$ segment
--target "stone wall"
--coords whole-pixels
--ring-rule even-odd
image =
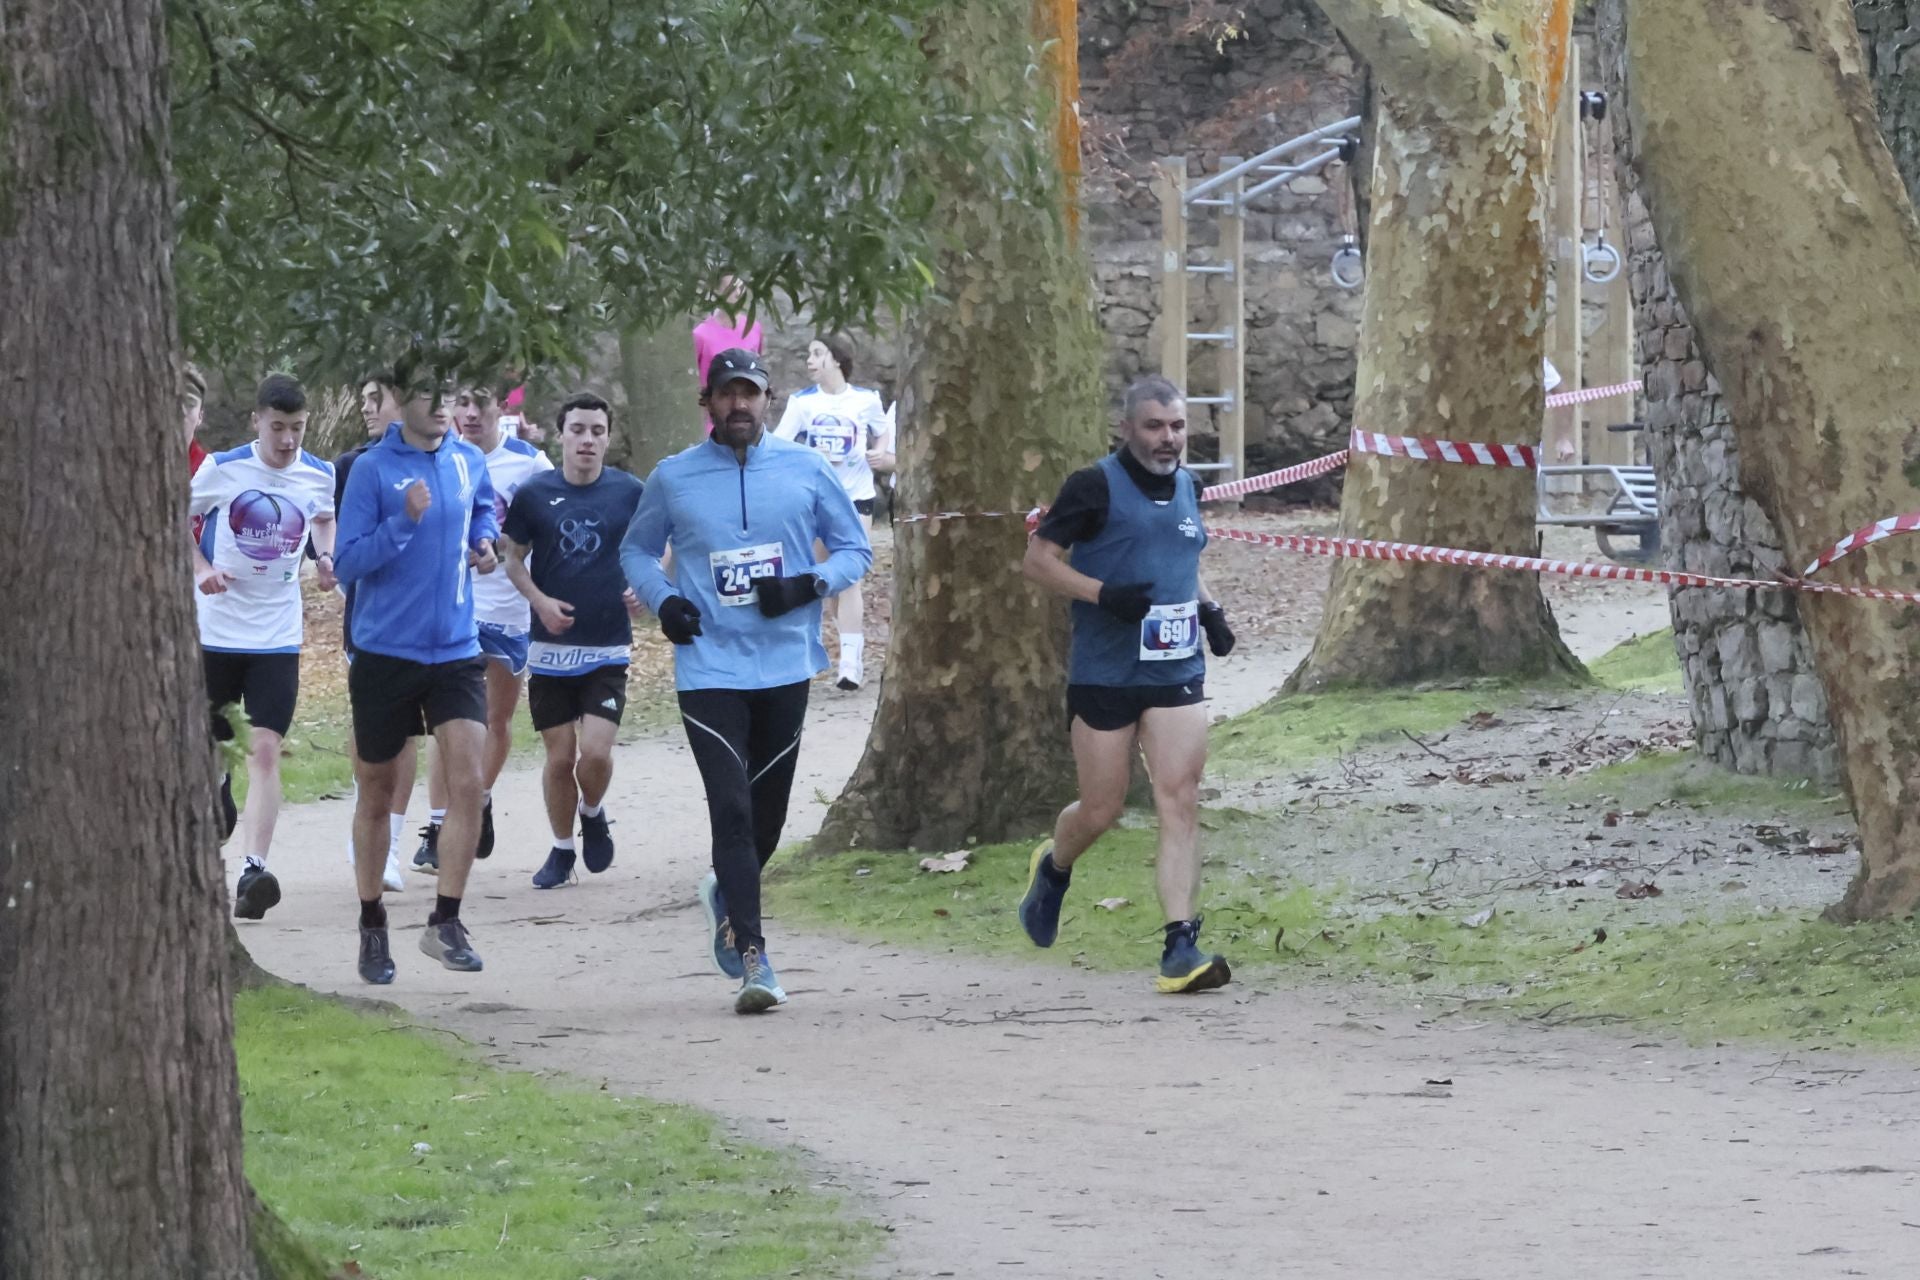
[[[1641,412],[1660,485],[1662,549],[1668,567],[1705,574],[1768,578],[1785,566],[1779,535],[1767,517],[1740,489],[1737,443],[1725,401],[1697,343],[1660,251],[1631,161],[1635,153],[1624,93],[1623,41],[1617,0],[1599,6],[1598,54],[1611,106],[1626,211],[1629,271],[1636,312],[1637,361],[1647,385]],[[1670,594],[1676,647],[1682,665],[1700,754],[1742,773],[1837,779],[1839,761],[1822,690],[1792,594],[1683,589]]]
[[[1217,172],[1221,155],[1249,156],[1355,112],[1356,68],[1337,35],[1309,0],[1246,0],[1230,5],[1198,0],[1090,0],[1082,5],[1080,58],[1090,160],[1086,190],[1087,229],[1109,353],[1108,380],[1115,394],[1131,378],[1159,369],[1161,218],[1151,183],[1151,164],[1164,156],[1186,156],[1190,176]],[[1339,194],[1315,176],[1263,197],[1247,214],[1247,438],[1249,470],[1266,470],[1338,449],[1348,430],[1361,294],[1334,286],[1327,266],[1342,230]],[[1191,279],[1192,320],[1196,328],[1214,329],[1225,292],[1216,276]],[[1217,210],[1195,210],[1188,227],[1193,261],[1208,262],[1218,241]],[[1217,357],[1197,346],[1188,358],[1192,394],[1210,393],[1218,386]],[[1210,410],[1193,410],[1197,456],[1214,449]]]

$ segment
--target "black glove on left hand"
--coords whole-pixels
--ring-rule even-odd
[[[1235,637],[1227,622],[1223,607],[1216,602],[1209,601],[1201,604],[1198,611],[1199,622],[1207,636],[1209,648],[1214,656],[1224,657],[1230,654],[1235,644]]]
[[[754,584],[760,612],[767,618],[776,618],[802,605],[820,598],[818,575],[806,573],[794,576],[758,578]]]

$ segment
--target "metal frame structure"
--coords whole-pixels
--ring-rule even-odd
[[[1223,385],[1213,392],[1187,395],[1187,405],[1214,407],[1219,428],[1219,462],[1189,464],[1189,469],[1245,476],[1246,292],[1245,219],[1249,203],[1354,152],[1361,119],[1355,115],[1300,135],[1249,159],[1223,155],[1221,172],[1190,185],[1185,157],[1171,157],[1157,163],[1154,186],[1161,208],[1163,233],[1161,343],[1161,373],[1186,391],[1190,348],[1194,342],[1219,346],[1224,356]],[[1195,276],[1220,276],[1227,282],[1220,320],[1211,329],[1191,329],[1189,278]],[[1212,262],[1193,263],[1189,247],[1189,221],[1194,210],[1217,209],[1222,213],[1219,248]],[[1319,142],[1332,145],[1299,162],[1279,163]]]

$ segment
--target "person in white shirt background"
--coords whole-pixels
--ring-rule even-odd
[[[280,772],[282,745],[295,712],[304,629],[300,576],[309,539],[316,549],[320,586],[332,590],[335,512],[333,467],[301,448],[310,412],[302,385],[289,375],[273,374],[259,384],[252,421],[256,441],[209,456],[194,473],[188,514],[201,520],[193,550],[198,624],[216,739],[232,736],[220,713],[227,704],[240,701],[251,727],[248,751],[249,792],[242,824],[246,862],[234,892],[234,912],[239,918],[258,919],[281,899],[279,883],[265,867],[281,802]],[[230,796],[230,779],[222,779],[222,796]]]
[[[870,535],[876,495],[875,472],[891,472],[896,465],[894,425],[876,390],[852,385],[853,353],[851,341],[843,334],[820,335],[809,344],[806,367],[815,384],[790,396],[775,434],[814,449],[830,462]],[[864,597],[858,580],[837,597],[836,615],[839,631],[838,688],[857,690],[864,680]]]

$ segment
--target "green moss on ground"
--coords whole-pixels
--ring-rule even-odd
[[[858,1272],[878,1249],[879,1231],[850,1219],[840,1204],[813,1191],[792,1158],[732,1140],[702,1113],[495,1070],[393,1018],[362,1014],[296,988],[277,987],[245,993],[236,1000],[237,1042],[245,1109],[247,1174],[263,1198],[332,1267],[351,1259],[384,1280],[580,1280],[581,1276],[729,1280],[786,1275],[841,1276]]]
[[[1719,811],[1760,821],[1844,819],[1848,813],[1844,795],[1835,787],[1823,786],[1807,780],[1739,775],[1720,767],[1690,751],[1651,753],[1547,785],[1550,797],[1573,802],[1610,803],[1621,809],[1644,809],[1667,802],[1697,809]]]
[[[1526,698],[1532,688],[1489,680],[1455,688],[1371,690],[1338,690],[1308,695],[1281,695],[1250,712],[1215,726],[1210,737],[1210,766],[1241,776],[1262,769],[1296,766],[1349,753],[1366,746],[1400,740],[1403,734],[1423,735],[1452,727],[1478,711],[1499,709]]]
[[[1671,627],[1626,641],[1589,665],[1589,672],[1601,683],[1614,689],[1677,694],[1685,690]]]

